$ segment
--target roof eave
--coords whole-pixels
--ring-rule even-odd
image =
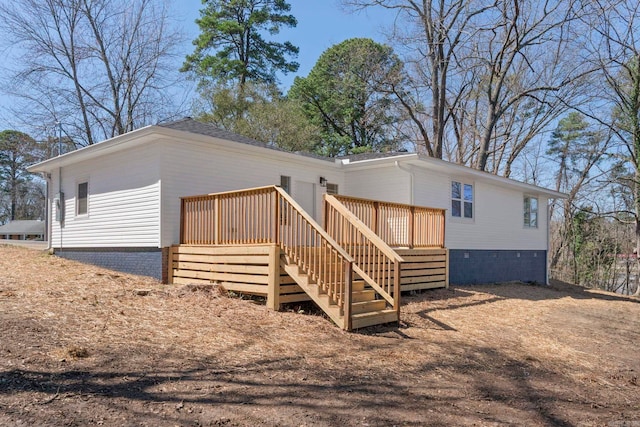
[[[483,180],[493,182],[502,186],[515,187],[520,189],[525,192],[529,193],[542,195],[551,199],[565,199],[569,197],[566,193],[559,192],[535,185],[525,183],[471,168],[467,166],[461,165],[430,157],[423,156],[416,153],[411,153],[391,157],[387,157],[350,162],[342,164],[347,168],[353,170],[370,168],[378,166],[385,163],[392,165],[396,162],[401,162],[411,164],[420,167],[427,165],[431,168],[451,173],[453,171],[456,173],[469,176]]]
[[[145,139],[154,134],[158,133],[160,128],[154,125],[150,125],[89,146],[84,147],[77,150],[54,157],[28,167],[27,171],[31,173],[36,173],[49,172],[60,167],[63,167],[81,161],[91,159],[110,152],[118,150],[131,143],[140,143],[145,142]]]

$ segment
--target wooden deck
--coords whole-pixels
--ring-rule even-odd
[[[281,267],[280,262],[281,251],[279,247],[273,244],[263,244],[261,245],[222,246],[198,245],[176,245],[171,248],[170,257],[170,279],[172,283],[181,284],[201,283],[205,284],[216,283],[222,286],[226,290],[245,294],[262,296],[267,298],[267,305],[276,310],[279,304],[306,301],[311,299]]]
[[[312,300],[337,324],[347,330],[383,323],[399,321],[401,292],[448,286],[448,252],[444,245],[444,211],[434,209],[349,198],[342,201],[332,196],[325,196],[324,227],[316,223],[291,197],[278,187],[272,186],[239,191],[183,198],[181,214],[181,244],[170,247],[168,276],[170,283],[218,283],[228,291],[265,296],[270,309],[279,310],[281,304]],[[392,244],[409,247],[393,248],[386,241]]]

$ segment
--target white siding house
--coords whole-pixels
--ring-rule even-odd
[[[151,126],[45,161],[30,168],[31,172],[44,174],[49,181],[50,245],[60,255],[121,270],[162,277],[163,248],[179,243],[180,213],[180,197],[285,183],[289,191],[302,207],[320,221],[322,197],[327,188],[320,185],[320,178],[341,194],[373,199],[447,209],[445,245],[451,250],[450,283],[471,283],[510,280],[545,281],[548,240],[547,209],[549,199],[563,197],[563,194],[441,161],[407,153],[355,156],[339,159],[330,159],[281,151],[252,140],[187,119],[171,123]],[[56,216],[56,200],[62,200],[63,218]],[[459,185],[463,194],[456,198],[452,193]],[[532,198],[537,209],[531,209]]]

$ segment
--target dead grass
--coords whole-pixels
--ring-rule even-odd
[[[0,246],[0,422],[3,426],[20,422],[42,425],[338,425],[599,425],[640,420],[638,400],[638,343],[640,339],[640,304],[635,300],[559,284],[549,287],[517,284],[453,288],[404,297],[402,327],[376,327],[353,333],[342,332],[321,315],[297,314],[298,308],[276,313],[249,299],[229,298],[213,289],[166,286],[143,277],[122,274],[72,262],[27,249]]]

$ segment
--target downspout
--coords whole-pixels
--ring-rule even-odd
[[[550,285],[550,267],[549,263],[550,245],[550,224],[551,220],[550,215],[550,204],[551,200],[547,198],[546,215],[547,219],[546,224],[546,246],[547,248],[545,260],[546,269],[545,267],[546,281],[546,285]]]
[[[398,169],[408,173],[409,174],[410,182],[410,199],[408,204],[413,205],[414,205],[414,172],[409,168],[403,167],[400,163],[400,162],[396,160],[395,165]]]
[[[46,192],[45,210],[44,214],[45,226],[45,234],[47,241],[47,251],[50,251],[52,246],[52,220],[51,216],[52,206],[52,200],[50,194],[51,174],[44,172],[42,174],[45,181],[46,189],[45,194]]]
[[[63,242],[63,229],[65,204],[66,202],[62,197],[62,165],[58,169],[58,194],[60,198],[60,203],[59,226],[59,240],[60,252],[62,252]]]
[[[63,230],[65,202],[62,197],[62,166],[59,166],[58,171],[58,194],[60,198],[59,230],[60,236],[60,252],[62,252],[63,242]],[[62,123],[58,122],[59,131],[58,136],[58,157],[62,156]]]

